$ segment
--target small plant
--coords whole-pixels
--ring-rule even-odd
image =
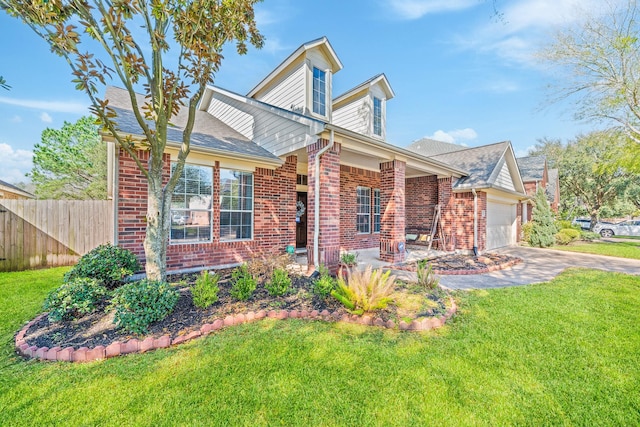
[[[555,237],[557,245],[567,245],[570,243],[579,239],[581,234],[578,230],[571,228],[566,228],[568,229],[563,229],[556,233]]]
[[[211,275],[209,271],[204,270],[198,277],[190,290],[191,292],[194,305],[200,308],[204,309],[212,305],[218,301],[218,294],[219,290],[218,283],[220,276],[216,274]]]
[[[237,300],[244,301],[248,300],[251,297],[257,286],[255,278],[250,273],[247,264],[245,263],[233,271],[231,280],[232,284],[230,291],[231,296]]]
[[[533,223],[529,221],[529,222],[526,223],[522,225],[522,241],[527,242],[527,243],[530,241],[532,229],[533,227]]]
[[[340,261],[343,264],[350,267],[353,266],[357,265],[357,254],[353,253],[349,253],[348,252],[341,254]]]
[[[322,264],[320,264],[318,270],[319,274],[320,274],[319,278],[313,281],[313,293],[322,298],[326,298],[336,287],[336,282],[331,276],[328,269]]]
[[[126,284],[115,290],[110,306],[115,312],[114,322],[118,327],[135,334],[142,334],[146,332],[149,325],[164,318],[172,312],[179,297],[178,291],[165,282],[145,280]]]
[[[63,284],[48,295],[44,304],[44,310],[49,312],[48,319],[52,322],[57,322],[63,320],[71,320],[94,311],[98,302],[106,295],[107,291],[97,280],[86,278],[77,278]]]
[[[433,269],[432,265],[425,260],[420,260],[417,265],[417,273],[418,285],[423,288],[427,290],[432,290],[436,289],[439,283],[439,278],[433,273]]]
[[[360,315],[364,312],[370,312],[385,308],[391,299],[390,296],[394,289],[396,276],[391,276],[391,270],[384,273],[380,270],[373,270],[371,264],[363,271],[354,270],[349,271],[347,283],[342,277],[338,277],[337,281],[338,287],[330,293],[349,310]]]
[[[601,236],[597,233],[596,233],[589,231],[581,231],[580,234],[580,240],[587,241],[589,242],[592,241],[600,239]]]
[[[290,258],[288,254],[284,254],[280,255],[259,255],[253,256],[247,264],[248,272],[255,278],[266,278],[271,277],[275,269],[286,269],[286,267],[290,262]]]
[[[140,268],[138,261],[135,256],[131,251],[109,244],[105,244],[97,247],[81,257],[76,265],[65,275],[64,280],[68,281],[78,278],[90,278],[98,280],[104,284],[107,288],[112,289],[117,287],[123,284],[126,277],[132,274]]]
[[[286,270],[278,268],[274,270],[270,280],[265,286],[266,289],[271,296],[280,296],[284,295],[290,291],[291,285],[291,280]]]

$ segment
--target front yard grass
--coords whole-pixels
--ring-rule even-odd
[[[262,322],[240,325],[178,347],[87,364],[44,363],[19,359],[13,351],[13,336],[20,326],[38,313],[46,293],[61,283],[64,269],[0,275],[0,425],[404,425],[639,425],[640,417],[640,277],[589,270],[569,269],[550,283],[459,294],[460,312],[445,328],[425,334],[404,333],[354,325],[291,320]]]
[[[619,241],[613,242],[602,241],[586,242],[579,241],[565,246],[561,245],[552,246],[552,249],[575,252],[586,253],[609,256],[633,259],[640,259],[640,240],[637,242]]]

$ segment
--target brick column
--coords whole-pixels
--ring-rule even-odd
[[[441,221],[446,243],[445,250],[450,251],[456,248],[455,235],[456,226],[455,219],[455,211],[454,198],[452,192],[452,178],[450,177],[438,179],[438,202],[441,206]]]
[[[380,258],[384,261],[392,263],[403,262],[405,255],[405,162],[396,160],[380,164],[381,216],[380,245]]]
[[[327,267],[331,271],[336,271],[338,266],[340,254],[340,158],[341,145],[337,143],[320,157],[320,174],[316,177],[316,154],[330,143],[327,139],[321,139],[307,147],[308,159],[308,193],[307,228],[308,236],[307,250],[309,266],[314,264],[314,256],[315,198],[315,180],[320,178],[319,242],[319,262]]]

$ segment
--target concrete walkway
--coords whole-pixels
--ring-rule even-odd
[[[458,276],[454,275],[441,275],[440,285],[450,289],[483,289],[522,285],[549,281],[565,269],[571,267],[583,267],[630,274],[640,275],[640,260],[635,260],[613,257],[526,247],[510,247],[497,250],[494,252],[522,258],[523,262],[507,269],[484,274]],[[397,271],[398,277],[408,279],[407,272]],[[415,279],[415,273],[408,273],[413,274]]]

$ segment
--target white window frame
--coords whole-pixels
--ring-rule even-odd
[[[255,199],[254,195],[255,191],[255,177],[253,172],[220,168],[220,193],[219,210],[220,214],[219,223],[220,242],[246,241],[253,240],[255,230],[254,221],[255,217],[254,213],[255,209]],[[250,196],[251,202],[251,209],[223,209],[223,198],[228,197],[223,194],[223,172],[237,173],[251,176],[251,192]],[[250,224],[250,237],[228,238],[223,238],[223,227],[242,227],[246,225],[242,222],[239,224],[222,225],[222,215],[225,213],[239,213],[241,218],[243,214],[250,213],[251,217]],[[250,198],[245,195],[240,195],[236,196],[241,200],[243,198]]]
[[[383,99],[373,96],[373,117],[372,124],[373,128],[372,131],[375,136],[383,137],[383,125],[382,121],[383,113]],[[376,101],[377,101],[380,107],[376,109]]]
[[[372,191],[373,204],[372,221],[372,232],[379,235],[381,227],[381,193],[380,189],[374,188]],[[376,231],[376,224],[378,228]]]
[[[169,243],[174,244],[212,243],[213,239],[213,212],[212,208],[214,180],[214,171],[212,166],[208,166],[196,164],[185,163],[182,173],[186,176],[180,179],[186,178],[187,168],[193,168],[206,169],[210,174],[211,179],[210,182],[211,189],[210,200],[210,207],[206,208],[190,208],[185,206],[184,208],[176,208],[170,205],[170,219],[171,223],[170,228],[170,236]],[[202,239],[196,238],[192,239],[184,238],[178,239],[173,237],[174,216],[174,212],[207,212],[209,216],[209,235],[208,239]],[[171,174],[172,174],[177,163],[172,161],[171,166]],[[185,197],[185,205],[187,193],[185,184],[185,192],[183,193]],[[184,224],[186,231],[187,225],[187,220],[185,220]],[[188,215],[181,215],[181,218],[186,218]],[[197,195],[201,196],[206,195],[200,193]],[[175,190],[171,197],[172,197],[176,194]]]
[[[311,109],[313,113],[321,116],[326,117],[327,115],[327,72],[317,67],[312,67],[312,90]],[[318,93],[318,110],[316,110],[316,93]],[[320,76],[316,77],[316,71],[317,71]],[[316,82],[318,82],[318,87],[316,87]]]
[[[356,230],[358,234],[371,234],[371,192],[371,188],[367,187],[359,186],[356,189]],[[369,202],[366,205],[361,203],[361,198],[365,198]],[[366,224],[367,227],[366,231],[361,230],[360,226]],[[361,206],[366,208],[367,212],[360,212]],[[364,221],[360,222],[359,218],[367,218],[366,223]],[[361,193],[366,192],[366,195]]]

